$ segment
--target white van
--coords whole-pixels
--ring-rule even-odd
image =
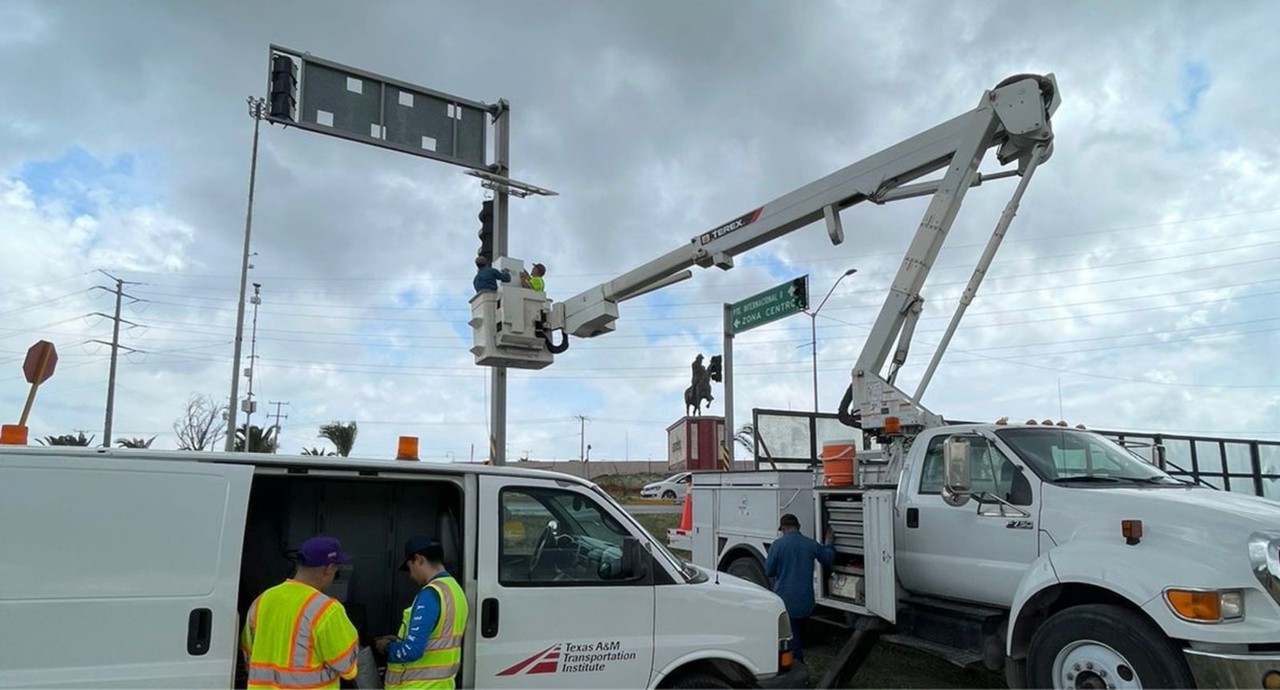
[[[773,678],[789,663],[789,621],[777,596],[746,581],[686,564],[667,550],[595,485],[574,477],[538,471],[389,460],[0,445],[0,687],[233,687],[244,682],[236,643],[241,618],[255,596],[292,574],[291,549],[315,533],[335,536],[356,559],[328,592],[343,602],[366,646],[378,635],[393,634],[417,587],[397,570],[403,542],[417,533],[438,537],[445,547],[447,569],[463,584],[471,604],[459,686],[482,688],[625,688],[754,686]]]

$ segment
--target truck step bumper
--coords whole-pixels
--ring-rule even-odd
[[[1275,682],[1280,681],[1280,654],[1229,654],[1199,651],[1189,649],[1184,651],[1186,659],[1194,677],[1198,688],[1264,688],[1264,677],[1275,673]]]

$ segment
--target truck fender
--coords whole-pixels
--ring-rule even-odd
[[[676,658],[654,674],[651,680],[650,689],[657,687],[673,674],[694,666],[710,666],[715,668],[717,673],[729,676],[729,680],[754,680],[761,672],[759,666],[746,657],[732,651],[715,649],[700,649]],[[743,673],[748,675],[744,678],[739,678]],[[737,666],[736,672],[730,666]]]
[[[1052,548],[1037,559],[1022,578],[1011,606],[1006,645],[1007,655],[1013,659],[1025,658],[1030,641],[1042,612],[1063,596],[1070,596],[1073,603],[1107,603],[1128,606],[1148,617],[1167,635],[1176,639],[1192,628],[1186,628],[1164,607],[1149,606],[1167,586],[1178,584],[1186,586],[1213,582],[1221,577],[1220,571],[1169,549],[1127,545],[1120,541],[1083,538]]]

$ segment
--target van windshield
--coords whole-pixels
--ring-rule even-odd
[[[1010,428],[996,431],[997,436],[1005,443],[1039,476],[1046,481],[1061,484],[1186,486],[1186,483],[1172,477],[1110,440],[1095,433],[1081,430],[1049,428]]]
[[[605,500],[616,506],[632,525],[637,534],[642,534],[648,537],[647,541],[652,550],[659,559],[664,560],[682,575],[686,581],[695,581],[699,575],[698,571],[672,552],[658,539],[648,532],[636,519],[620,506],[605,492],[597,486],[591,487]]]

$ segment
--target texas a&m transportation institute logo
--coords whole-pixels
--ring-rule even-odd
[[[610,663],[630,661],[637,659],[637,654],[623,649],[620,640],[580,643],[559,643],[541,651],[496,674],[498,676],[529,675],[563,673],[588,673],[603,672],[609,668]]]

